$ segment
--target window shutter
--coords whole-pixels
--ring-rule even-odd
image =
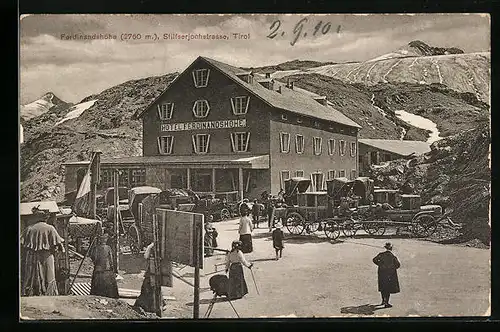
[[[161,107],[159,103],[157,106],[157,108],[159,119],[162,119],[161,111]]]
[[[233,114],[236,115],[235,105],[234,100],[234,98],[230,98],[231,105]]]
[[[247,96],[247,101],[245,111],[245,115],[247,113],[249,105],[250,97],[251,96]]]
[[[163,153],[161,146],[161,137],[159,137],[157,139],[158,151],[160,154],[164,154]]]
[[[232,152],[236,152],[235,139],[235,133],[230,133],[231,144],[232,148]]]
[[[250,139],[249,141],[250,137],[250,132],[247,132],[246,135],[247,136],[246,139],[246,150],[244,151],[249,151],[249,147],[250,149],[249,145]]]
[[[206,147],[206,153],[209,153],[210,151],[210,136],[212,135],[207,135],[207,140],[206,145],[207,149]]]
[[[192,135],[192,143],[193,153],[198,153],[196,142],[196,134],[194,135]]]

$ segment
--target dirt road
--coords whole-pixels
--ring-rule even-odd
[[[241,318],[286,316],[307,317],[391,316],[472,316],[489,314],[490,274],[490,250],[442,245],[426,241],[396,238],[390,235],[380,238],[372,238],[361,235],[356,238],[341,238],[334,243],[328,240],[321,234],[292,236],[285,230],[285,246],[283,258],[276,262],[268,229],[262,228],[254,231],[254,252],[246,256],[255,263],[254,272],[260,294],[257,295],[249,269],[245,269],[245,275],[250,293],[242,299],[232,302]],[[371,259],[379,252],[386,241],[391,241],[402,266],[399,272],[401,293],[391,296],[391,302],[395,307],[388,309],[379,309],[372,306],[381,303],[380,295],[377,290],[376,268]],[[165,288],[164,293],[175,297],[175,301],[169,301],[165,317],[192,317],[192,287],[174,278],[174,288]],[[215,274],[214,264],[224,262],[224,255],[218,255],[206,259],[200,283],[202,288],[200,310],[202,317],[213,295],[208,289],[208,279]],[[229,248],[232,241],[237,238],[237,219],[213,224],[219,231],[219,248]],[[211,318],[237,318],[228,302],[215,303]],[[193,268],[187,267],[181,271],[188,281],[193,282]],[[218,273],[224,273],[221,265]]]
[[[355,238],[340,237],[336,242],[329,241],[320,231],[318,235],[291,236],[285,229],[285,246],[283,258],[275,262],[270,234],[266,228],[255,229],[253,238],[254,252],[246,256],[254,263],[254,273],[260,293],[257,295],[250,271],[245,268],[245,276],[250,293],[242,299],[232,302],[241,318],[272,317],[338,317],[361,316],[367,317],[382,316],[472,316],[489,314],[490,274],[490,250],[450,245],[442,245],[427,241],[399,238],[389,235],[377,238],[360,235]],[[386,241],[391,241],[402,265],[398,272],[402,292],[391,296],[392,309],[382,309],[373,306],[382,302],[377,290],[376,267],[371,260],[382,248]],[[174,277],[174,288],[163,287],[163,292],[167,299],[167,306],[162,318],[193,318],[193,288],[188,283],[193,283],[194,268],[185,267],[179,270],[187,283]],[[120,288],[140,290],[146,261],[141,255],[121,254],[120,259],[120,275],[124,278],[118,282]],[[208,284],[208,279],[216,273],[224,274],[224,266],[218,266],[219,272],[215,272],[215,264],[223,264],[224,254],[217,254],[204,260],[205,267],[201,272],[200,317],[204,315],[213,296]],[[238,238],[238,219],[214,224],[219,233],[219,248],[228,249],[232,241]],[[237,318],[228,302],[215,303],[211,318]],[[79,310],[82,305],[74,310],[52,308],[47,312],[61,311],[52,318],[67,314],[69,318],[97,318],[84,315],[85,311]],[[115,316],[121,312],[113,309],[115,314],[104,313],[112,318],[128,318]],[[27,311],[24,315],[37,317],[33,312]],[[46,311],[44,306],[39,308],[33,304],[35,310]],[[130,305],[136,300],[124,299]]]

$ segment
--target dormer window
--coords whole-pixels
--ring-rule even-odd
[[[198,100],[194,103],[193,108],[193,113],[196,118],[204,118],[208,115],[210,108],[207,100]]]
[[[320,127],[320,123],[318,121],[314,121],[314,127],[318,127],[316,128]]]
[[[210,71],[209,69],[197,69],[192,72],[194,84],[196,88],[200,88],[208,86],[208,82]]]
[[[166,154],[172,154],[174,137],[172,136],[163,136],[158,138],[158,143],[159,153],[163,155]]]
[[[281,119],[286,121],[287,120],[288,120],[287,114],[283,113],[281,116]]]
[[[242,115],[246,114],[248,109],[250,97],[246,96],[237,96],[239,97],[235,97],[231,98],[231,102],[232,110],[234,115]]]
[[[247,83],[252,84],[253,82],[253,76],[251,72],[246,72],[244,73],[236,74],[237,77],[243,81]]]
[[[169,120],[172,118],[174,106],[174,103],[165,103],[158,105],[158,112],[160,120]]]

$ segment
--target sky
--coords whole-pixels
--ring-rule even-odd
[[[117,15],[33,15],[21,17],[19,24],[20,67],[20,103],[26,104],[37,99],[47,92],[52,92],[64,101],[77,103],[87,96],[132,79],[161,75],[172,72],[180,72],[199,56],[206,56],[235,66],[252,67],[276,64],[297,59],[335,62],[364,61],[398,49],[413,40],[420,40],[432,46],[447,47],[457,47],[467,52],[490,51],[490,20],[487,14],[349,15],[286,15],[282,14],[258,15],[139,15],[121,14]],[[178,40],[164,38],[164,34],[197,34],[226,35],[228,40]],[[84,35],[115,35],[116,39],[75,40],[70,38],[75,34]],[[247,39],[236,39],[234,34],[247,35]],[[147,39],[155,34],[159,39]],[[122,40],[133,35],[135,39]]]

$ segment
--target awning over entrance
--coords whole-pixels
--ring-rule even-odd
[[[204,168],[217,166],[222,168],[229,167],[235,167],[247,169],[269,169],[269,155],[248,156],[230,155],[196,155],[194,156],[140,156],[106,159],[101,159],[101,166],[154,166],[164,165],[174,168],[179,167]],[[63,164],[67,166],[88,165],[90,161],[80,161],[76,162],[69,162]]]

